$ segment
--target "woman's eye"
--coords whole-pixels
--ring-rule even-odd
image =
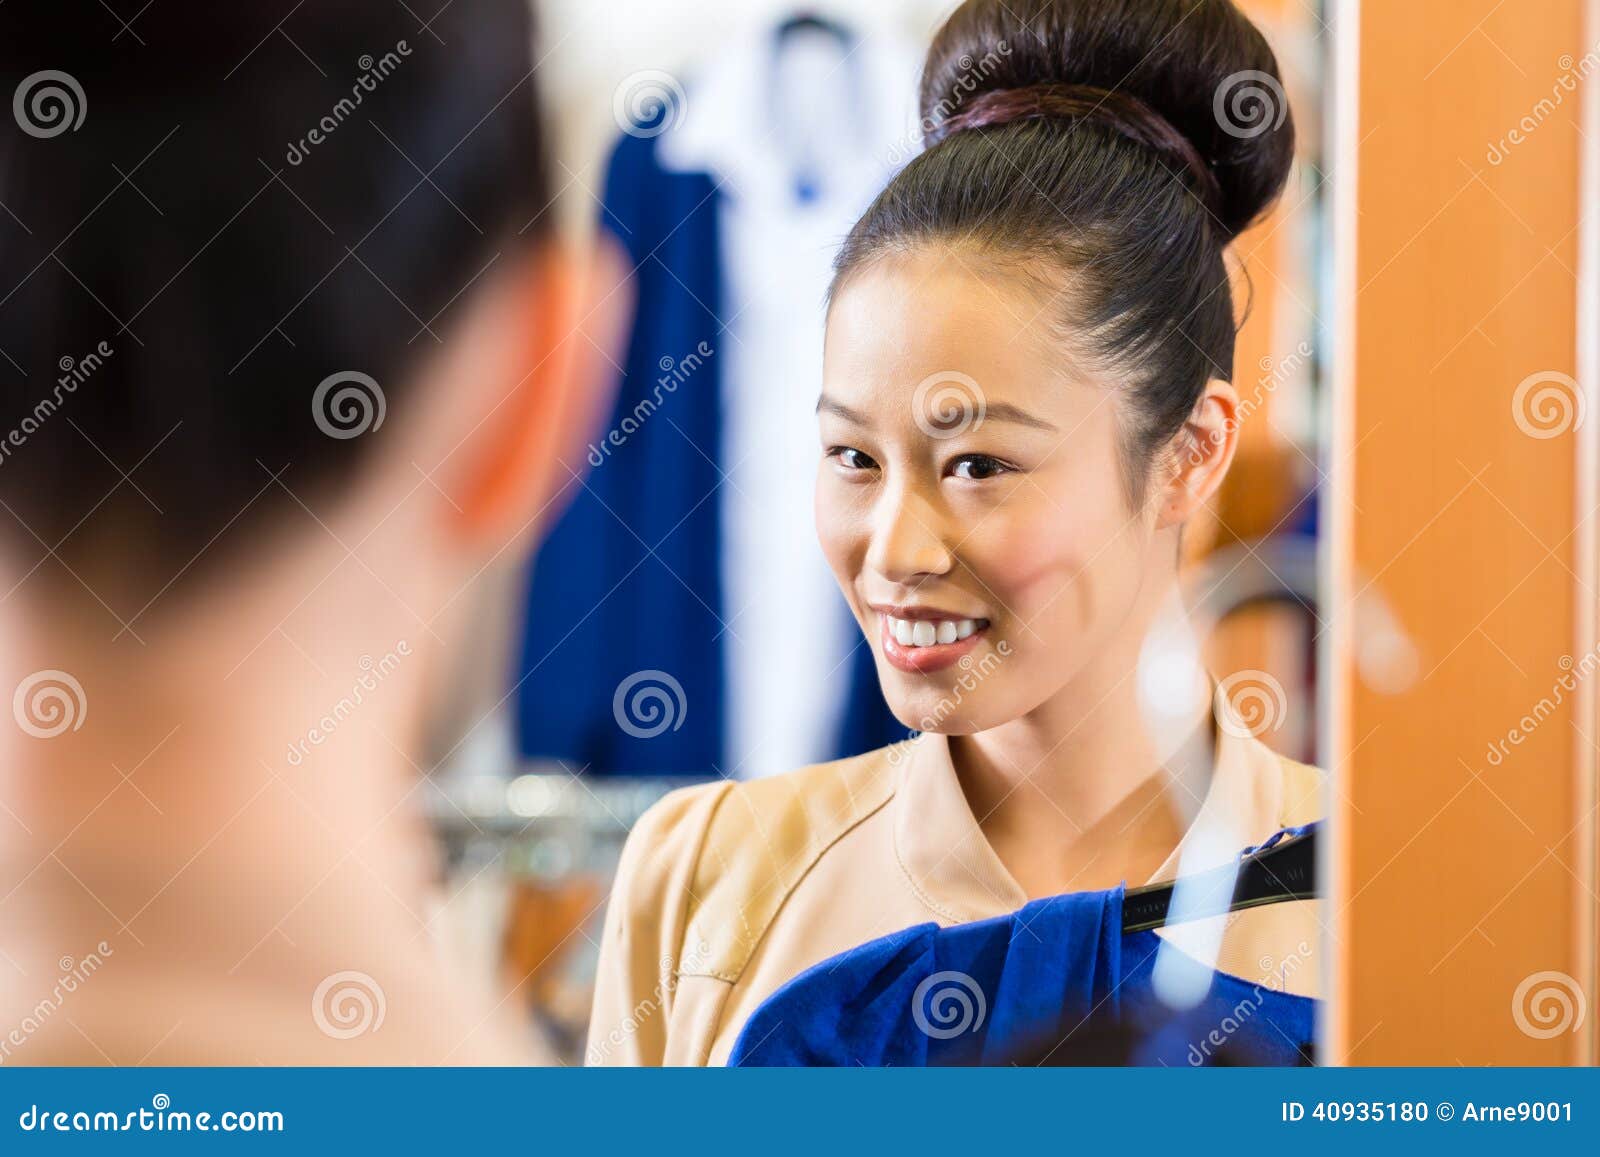
[[[968,480],[984,480],[1008,472],[1011,468],[1005,463],[988,455],[972,454],[956,459],[951,465],[950,470],[953,476]]]
[[[847,470],[869,470],[875,468],[877,464],[866,454],[852,447],[837,446],[829,449],[828,456],[837,459]]]

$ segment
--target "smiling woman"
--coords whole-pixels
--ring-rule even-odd
[[[753,1012],[796,974],[872,939],[929,922],[947,926],[1009,917],[1031,901],[1102,892],[1211,867],[1321,814],[1317,771],[1279,757],[1231,722],[1176,593],[1180,536],[1226,475],[1234,453],[1239,401],[1231,381],[1236,324],[1223,251],[1278,195],[1289,172],[1294,130],[1266,41],[1229,0],[967,0],[936,35],[921,82],[927,149],[893,180],[850,233],[837,261],[826,335],[815,518],[824,553],[873,653],[886,699],[901,722],[926,732],[909,744],[751,784],[711,784],[669,797],[637,828],[624,855],[608,922],[591,1041],[594,1060],[716,1064],[760,1046],[735,1040]],[[1249,984],[1270,961],[1316,954],[1315,905],[1294,901],[1119,943],[1124,957],[1165,945]],[[1308,1044],[1317,968],[1277,979],[1290,1001],[1270,1032]],[[1244,128],[1221,97],[1244,77],[1282,105]],[[1081,978],[1052,975],[1058,994]],[[632,1015],[651,991],[650,1016]]]

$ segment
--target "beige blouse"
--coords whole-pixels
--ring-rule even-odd
[[[961,791],[944,736],[927,733],[910,742],[763,780],[718,782],[674,791],[644,815],[625,846],[605,921],[587,1061],[598,1065],[719,1065],[725,1062],[747,1018],[779,986],[815,963],[874,938],[931,920],[945,925],[1009,914],[1028,900],[987,842]],[[1203,799],[1179,846],[1148,882],[1214,866],[1281,829],[1322,817],[1321,771],[1277,755],[1256,739],[1218,727],[1215,767]],[[1276,904],[1160,929],[1168,943],[1225,971],[1280,991],[1317,995],[1322,948],[1318,900]]]

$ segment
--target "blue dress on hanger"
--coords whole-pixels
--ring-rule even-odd
[[[946,927],[929,922],[886,936],[827,959],[789,981],[759,1006],[741,1032],[728,1061],[731,1066],[903,1066],[1029,1064],[1087,1064],[1191,1066],[1229,1064],[1287,1066],[1312,1064],[1318,1002],[1214,971],[1202,1000],[1188,1010],[1173,1010],[1158,997],[1154,977],[1158,949],[1166,942],[1153,931],[1121,932],[1124,886],[1034,900],[1010,915]],[[1259,848],[1315,828],[1315,824],[1282,831]]]

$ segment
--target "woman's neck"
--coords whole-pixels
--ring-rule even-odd
[[[1200,663],[1192,627],[1174,593],[1137,618],[1054,695],[1025,716],[987,731],[951,739],[952,760],[974,815],[1002,861],[1030,897],[1144,882],[1166,859],[1186,829],[1208,782],[1214,741],[1209,678]]]

